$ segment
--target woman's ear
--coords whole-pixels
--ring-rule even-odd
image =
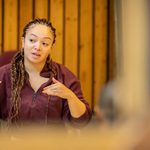
[[[22,38],[22,48],[24,48],[24,44],[25,40],[23,36]]]

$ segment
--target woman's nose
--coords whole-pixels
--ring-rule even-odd
[[[41,43],[40,42],[36,42],[34,46],[35,49],[37,50],[41,50]]]

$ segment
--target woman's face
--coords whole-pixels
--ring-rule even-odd
[[[25,61],[29,61],[31,63],[42,63],[44,64],[47,58],[50,53],[53,42],[54,37],[52,32],[50,28],[45,25],[38,24],[34,24],[36,25],[31,26],[27,31],[25,38],[24,37],[22,43],[24,50],[24,57]]]

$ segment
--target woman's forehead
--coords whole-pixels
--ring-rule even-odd
[[[30,26],[26,33],[28,35],[35,35],[39,37],[44,37],[47,36],[45,37],[49,36],[49,37],[53,36],[52,32],[50,28],[51,27],[46,26],[48,25],[40,24],[35,24],[31,26]]]

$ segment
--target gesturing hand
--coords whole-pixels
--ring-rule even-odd
[[[44,90],[42,92],[48,95],[57,96],[68,100],[68,103],[71,114],[74,118],[78,118],[79,117],[83,114],[85,113],[86,109],[85,104],[79,100],[77,96],[68,88],[63,84],[54,78],[52,78],[52,80],[53,84],[48,86],[42,89]]]
[[[42,92],[48,95],[56,96],[66,99],[68,99],[73,95],[75,94],[63,84],[54,78],[52,78],[53,84],[48,86],[42,89],[44,90]]]

